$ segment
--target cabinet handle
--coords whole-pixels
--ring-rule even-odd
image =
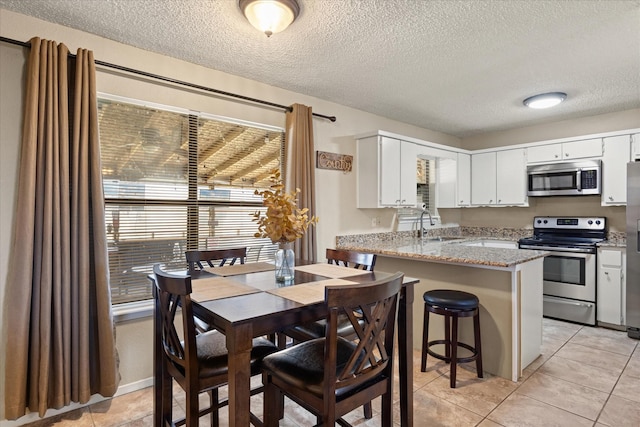
[[[559,158],[558,157],[557,153],[556,155],[554,155],[555,158]]]
[[[493,199],[491,199],[490,198],[489,203],[493,203]]]
[[[499,199],[497,203],[501,203],[501,199]]]
[[[569,155],[569,153],[565,153],[565,157],[568,157]]]
[[[613,201],[613,197],[611,196],[609,196],[609,200],[612,201]]]
[[[608,271],[605,271],[604,274],[607,275],[609,274]]]

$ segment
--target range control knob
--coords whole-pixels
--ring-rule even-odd
[[[593,224],[593,220],[588,220],[588,224],[591,225]]]
[[[596,224],[599,225],[601,224],[601,221],[600,220],[596,220]]]
[[[537,221],[538,224],[541,224],[542,222],[539,218]]]
[[[544,221],[543,219],[544,224],[547,224],[548,222],[549,221],[545,219]]]

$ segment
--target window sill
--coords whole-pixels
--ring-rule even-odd
[[[133,320],[150,317],[153,315],[153,299],[148,300],[112,305],[112,310],[115,324]]]

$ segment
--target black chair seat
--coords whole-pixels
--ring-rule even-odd
[[[423,298],[427,304],[445,309],[454,310],[460,310],[464,311],[471,310],[478,308],[479,300],[475,295],[466,292],[453,290],[432,290],[424,293]]]
[[[228,355],[226,345],[226,337],[221,333],[215,330],[205,333],[196,336],[196,345],[199,373],[200,378],[205,382],[207,377],[215,377],[222,374],[227,374],[228,370]],[[277,351],[277,346],[272,342],[263,338],[256,338],[252,340],[253,346],[251,353],[251,375],[257,375],[260,371],[260,367],[256,362],[260,360],[267,355]]]
[[[262,361],[263,368],[268,369],[275,376],[299,389],[307,391],[319,397],[323,395],[325,361],[324,357],[325,351],[325,338],[320,338],[301,343],[265,357]],[[356,346],[353,342],[342,337],[338,337],[337,364],[337,372],[341,372],[355,350]],[[360,388],[361,384],[353,387],[343,387],[336,390],[336,397],[349,394],[350,392]],[[358,360],[362,360],[363,354]]]

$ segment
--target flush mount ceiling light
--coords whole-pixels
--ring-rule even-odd
[[[299,13],[299,6],[296,0],[239,0],[239,6],[248,21],[257,29],[264,33],[269,37],[273,34],[283,31],[295,20]]]
[[[567,94],[562,92],[550,92],[529,97],[524,100],[523,104],[530,108],[538,109],[542,109],[552,107],[562,102],[567,98]]]

